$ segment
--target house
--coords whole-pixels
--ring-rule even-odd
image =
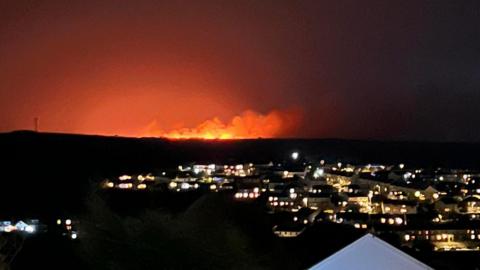
[[[418,202],[411,200],[397,200],[385,199],[376,196],[372,198],[374,212],[378,213],[387,214],[416,214],[417,210]]]
[[[459,203],[459,210],[461,213],[468,214],[480,214],[480,196],[476,195],[471,196],[467,197],[463,200],[463,201]]]
[[[359,192],[361,193],[351,194],[352,193],[347,194],[348,196],[348,204],[358,206],[359,212],[363,213],[367,213],[370,211],[371,207],[371,198],[368,193],[364,192]]]
[[[457,198],[448,196],[444,197],[435,202],[435,208],[438,212],[443,213],[456,213],[460,212],[458,206],[460,201]]]
[[[333,212],[335,208],[335,206],[332,202],[331,197],[331,195],[327,193],[310,193],[302,199],[303,206],[311,209],[323,211],[321,212]]]
[[[294,211],[294,212],[298,211],[300,207],[299,198],[296,196],[292,196],[292,193],[284,191],[280,192],[270,193],[268,199],[267,206],[274,211]]]
[[[451,251],[449,250],[463,251],[472,250],[479,251],[480,231],[477,229],[461,229],[457,228],[453,229],[443,228],[433,228],[426,228],[413,230],[409,230],[398,232],[403,245],[411,247],[415,247],[415,244],[421,242],[429,242],[433,250],[438,251]]]

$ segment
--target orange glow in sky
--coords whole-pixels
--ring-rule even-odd
[[[157,128],[157,122],[153,121],[146,129],[147,130],[145,136],[152,137],[164,137],[172,139],[241,139],[264,138],[270,138],[286,136],[300,124],[301,117],[301,113],[294,110],[284,111],[274,110],[266,114],[257,113],[251,110],[247,110],[241,114],[234,117],[228,122],[223,122],[217,117],[207,120],[192,128],[187,127],[183,127],[165,132]]]

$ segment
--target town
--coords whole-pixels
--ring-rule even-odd
[[[306,162],[301,153],[292,151],[288,160],[282,163],[254,164],[183,164],[174,169],[166,169],[157,174],[127,174],[103,180],[100,185],[104,191],[133,192],[159,192],[158,197],[163,193],[198,193],[223,192],[231,195],[232,199],[239,203],[260,202],[264,205],[266,214],[275,216],[276,223],[272,228],[272,233],[281,238],[297,237],[310,227],[322,223],[340,224],[375,234],[386,234],[395,235],[403,246],[412,248],[427,247],[435,251],[480,251],[480,171],[441,168],[429,169],[410,167],[406,164],[370,164],[362,165],[344,164],[340,161],[330,163],[323,160]],[[0,233],[20,233],[28,235],[47,231],[50,227],[35,220],[1,220]],[[58,218],[51,226],[63,226],[62,234],[73,240],[82,234],[71,226],[82,221]]]
[[[427,169],[407,166],[409,164],[370,164],[362,165],[344,164],[340,161],[330,163],[323,160],[306,162],[300,153],[295,151],[290,154],[290,159],[282,163],[256,164],[184,164],[173,170],[164,170],[157,175],[151,174],[121,175],[114,179],[106,179],[101,184],[103,189],[130,192],[145,192],[154,191],[174,193],[194,193],[224,192],[231,195],[232,199],[238,203],[261,202],[265,207],[266,214],[275,216],[276,223],[271,230],[278,237],[297,237],[310,227],[322,223],[340,224],[375,234],[389,234],[398,238],[402,246],[413,248],[429,248],[435,251],[480,251],[480,172],[471,170],[461,170],[446,168]]]

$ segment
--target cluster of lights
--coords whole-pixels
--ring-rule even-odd
[[[402,191],[391,191],[388,193],[388,197],[392,199],[398,200],[402,200],[407,199],[407,198],[406,194]],[[386,188],[383,190],[387,191],[388,189]]]
[[[279,198],[277,197],[270,196],[268,199],[270,205],[273,206],[293,206],[294,204],[294,202],[283,201],[279,201]]]
[[[354,226],[356,229],[366,229],[368,228],[367,224],[363,224],[355,223]]]
[[[196,174],[204,173],[208,175],[210,175],[214,172],[216,171],[216,165],[214,164],[211,164],[207,165],[194,165],[193,168],[193,172]]]
[[[253,192],[251,191],[240,191],[235,193],[234,197],[237,199],[255,199],[259,197],[260,195],[259,188],[254,188]]]
[[[132,189],[134,186],[134,184],[132,183],[121,183],[116,186],[120,189]],[[148,188],[146,187],[148,186],[144,183],[141,183],[137,185],[136,188],[140,190]],[[111,182],[107,182],[106,185],[109,188],[113,188],[114,186],[115,185]]]
[[[248,176],[246,175],[251,175],[255,168],[254,168],[252,163],[251,163],[249,165],[248,163],[247,169],[244,165],[240,164],[234,165],[227,166],[229,165],[224,165],[224,172],[227,176],[232,175],[243,177]]]
[[[141,182],[146,181],[152,181],[156,178],[150,174],[145,175],[147,176],[139,175],[137,176],[137,180]]]
[[[383,217],[380,220],[380,221],[382,224],[386,224],[386,223],[390,225],[400,225],[404,224],[404,220],[401,217],[389,218],[388,219]]]
[[[198,189],[199,185],[198,183],[190,184],[192,183],[182,182],[180,183],[174,182],[173,181],[169,183],[169,188],[178,191],[183,190]]]
[[[476,240],[476,239],[480,240],[480,234],[476,233],[476,231],[474,230],[467,230],[467,234],[470,234],[470,239],[472,240]]]
[[[72,225],[73,227],[73,223],[71,219],[65,219],[63,222],[61,219],[57,219],[56,223],[60,226],[63,224],[65,225],[65,228],[68,232],[70,236],[70,238],[74,240],[78,238],[78,234],[77,232],[73,230]]]
[[[14,226],[10,221],[4,221],[0,222],[0,232],[4,232],[8,233],[17,231],[18,232],[25,232],[29,234],[33,234],[36,230],[36,226],[34,225],[30,225],[22,221],[18,221]]]
[[[147,184],[143,182],[146,181],[154,181],[155,177],[150,174],[145,175],[145,176],[140,174],[135,178],[140,183],[136,185],[132,182],[134,178],[130,175],[122,175],[118,177],[120,183],[116,185],[115,184],[114,182],[107,179],[104,183],[104,187],[107,188],[113,188],[117,187],[119,189],[133,189],[134,187],[139,190],[147,189]]]
[[[406,180],[411,179],[415,179],[416,177],[416,175],[411,173],[412,172],[406,172],[403,176],[404,179]]]
[[[339,201],[338,204],[339,206],[346,207],[348,204],[348,202],[346,201]]]
[[[275,201],[270,203],[272,204],[270,205],[275,206],[281,206],[279,207],[286,206],[293,206],[294,204],[293,202],[279,201]]]

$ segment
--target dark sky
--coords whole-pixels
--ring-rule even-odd
[[[40,130],[48,131],[139,136],[153,122],[162,130],[194,126],[216,116],[224,123],[248,110],[267,116],[271,111],[301,111],[303,116],[297,127],[280,136],[359,138],[363,139],[442,140],[480,141],[480,1],[261,1],[44,1],[0,0],[0,131],[33,128],[33,117],[40,117]]]

